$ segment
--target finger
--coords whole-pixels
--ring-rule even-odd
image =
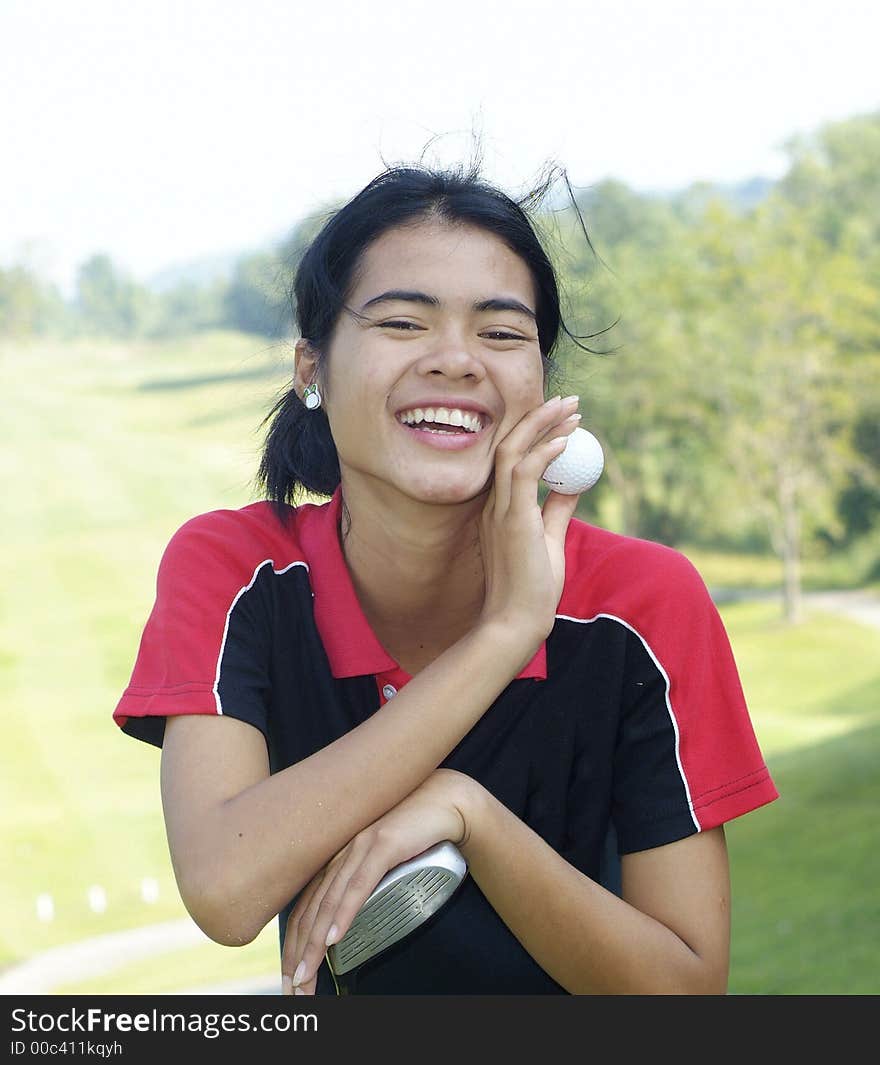
[[[281,961],[282,983],[282,994],[292,994],[294,981],[302,956],[302,952],[308,932],[312,924],[312,917],[323,893],[322,886],[335,865],[337,856],[328,865],[322,868],[304,888],[288,918]]]
[[[519,483],[524,481],[528,483],[533,477],[537,488],[537,480],[546,472],[546,465],[542,465],[538,458],[534,458],[535,452],[546,445],[548,449],[558,447],[563,451],[568,438],[579,425],[582,417],[579,413],[575,412],[550,428],[541,441],[535,444],[528,453],[514,468],[512,479]],[[534,503],[537,497],[529,492],[525,499],[529,504]],[[541,461],[546,452],[540,450]]]
[[[496,486],[493,472],[486,500],[483,507],[483,515],[493,514],[496,503]]]
[[[325,942],[336,908],[336,901],[347,880],[346,865],[351,859],[348,855],[345,861],[326,867],[324,878],[318,890],[314,892],[300,920],[297,932],[296,948],[292,963],[292,981],[294,992],[313,978],[326,950]]]
[[[568,435],[560,435],[535,446],[514,468],[511,477],[511,498],[509,510],[511,514],[526,514],[537,504],[537,489],[538,481],[550,463],[562,453],[567,443]]]
[[[555,397],[525,415],[498,444],[495,455],[496,514],[501,518],[505,515],[510,503],[510,481],[513,469],[534,443],[538,435],[560,420],[561,414],[566,404],[560,397]]]
[[[347,885],[345,891],[340,897],[324,942],[324,951],[333,944],[339,942],[347,932],[362,907],[389,869],[406,858],[395,859],[388,857],[380,857],[374,852],[351,879]]]
[[[297,922],[292,920],[292,913],[286,928],[281,963],[281,995],[294,995],[292,980],[293,972],[296,966],[295,958],[296,954]]]
[[[338,896],[334,896],[334,905],[332,909],[332,918],[324,921],[327,926],[327,933],[319,944],[313,942],[305,949],[304,958],[309,965],[306,978],[316,972],[328,947],[340,941],[349,929],[359,911],[388,870],[400,862],[413,857],[412,849],[392,850],[390,846],[374,841],[372,848],[365,854],[362,862],[351,874]]]
[[[564,435],[569,433],[578,426],[583,416],[578,412],[567,412],[563,410],[558,420],[552,424],[536,438],[535,444],[551,439],[559,435]]]
[[[551,491],[545,500],[542,510],[545,530],[548,539],[560,547],[564,548],[566,532],[571,519],[575,513],[580,496],[579,494],[567,495]]]
[[[294,993],[300,988],[306,987],[314,978],[327,949],[326,943],[336,909],[336,896],[332,889],[325,892],[318,903],[311,907],[304,919],[299,932],[295,962],[292,978]]]
[[[305,981],[293,989],[293,995],[315,995],[317,982],[317,973],[312,979]]]
[[[556,396],[524,414],[515,426],[511,428],[495,449],[495,495],[496,513],[503,518],[510,503],[509,483],[511,473],[517,463],[532,445],[539,433],[546,430],[559,419],[559,415],[564,405],[564,400]]]
[[[322,891],[314,896],[299,930],[299,959],[293,975],[294,987],[305,983],[314,977],[330,943],[337,941],[347,929],[357,911],[393,863],[387,856],[387,848],[376,842],[375,837],[359,837],[354,841],[332,877],[327,877]]]

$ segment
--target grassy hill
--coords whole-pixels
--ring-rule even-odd
[[[0,347],[0,394],[5,399],[0,435],[0,500],[3,546],[0,562],[0,699],[5,737],[0,793],[4,875],[0,884],[0,967],[57,944],[102,932],[184,917],[169,864],[158,790],[159,751],[121,735],[109,718],[130,673],[141,630],[152,605],[158,561],[171,534],[195,512],[249,503],[261,443],[260,420],[292,369],[289,347],[235,334],[211,334],[163,344],[49,343]],[[871,994],[880,990],[880,969],[876,768],[880,748],[880,635],[845,621],[815,615],[795,630],[781,625],[775,604],[743,602],[723,608],[759,738],[783,798],[728,827],[734,880],[732,992]],[[250,946],[235,950],[211,944],[128,968],[111,979],[64,987],[65,991],[161,991],[276,971],[278,942],[272,925]],[[106,909],[96,913],[87,900],[96,886],[106,894]],[[52,897],[53,919],[40,920],[37,899]],[[156,882],[156,892],[144,894],[144,880]]]
[[[0,393],[5,398],[0,440],[0,499],[3,545],[0,574],[0,696],[6,740],[0,784],[0,816],[5,856],[0,901],[5,917],[0,935],[0,964],[82,936],[186,916],[176,891],[165,842],[158,788],[159,751],[125,737],[109,718],[129,676],[142,628],[152,606],[158,562],[167,541],[181,523],[202,510],[247,504],[260,443],[259,422],[286,373],[287,350],[251,337],[217,334],[161,345],[81,342],[0,348]],[[268,937],[238,953],[216,946],[216,965],[232,965],[234,976],[255,948],[269,958]],[[96,885],[105,889],[107,909],[94,913],[87,894]],[[54,920],[38,921],[37,897],[52,896]],[[157,901],[143,901],[143,880],[158,883]]]

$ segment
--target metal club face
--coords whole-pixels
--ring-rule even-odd
[[[456,846],[449,841],[444,841],[390,870],[362,906],[344,937],[328,949],[327,960],[334,975],[342,975],[357,968],[415,930],[447,902],[462,882],[467,872],[467,863]]]

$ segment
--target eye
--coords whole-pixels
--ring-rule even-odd
[[[380,328],[391,328],[403,330],[419,330],[421,327],[411,322],[399,320],[393,320],[379,323]]]
[[[495,340],[526,340],[527,338],[520,335],[498,330],[486,331],[483,335]]]

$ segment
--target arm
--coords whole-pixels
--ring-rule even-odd
[[[387,869],[444,838],[456,842],[469,864],[469,871],[495,911],[532,957],[554,980],[573,994],[725,994],[727,982],[729,946],[729,888],[727,855],[722,826],[651,850],[623,856],[623,900],[577,870],[480,784],[462,773],[445,769],[437,771],[398,806],[352,840],[304,890],[289,919],[282,960],[282,994],[314,994],[317,971],[328,944],[344,936],[362,903]]]
[[[527,662],[552,627],[563,584],[565,532],[578,498],[550,494],[541,511],[536,500],[538,479],[575,424],[564,419],[573,407],[556,399],[528,413],[497,447],[494,480],[483,513],[480,530],[486,589],[483,613],[473,629],[409,682],[397,696],[351,732],[297,764],[270,776],[264,739],[254,727],[228,718],[185,716],[168,720],[162,758],[162,795],[170,850],[182,898],[192,916],[209,936],[229,945],[249,942],[349,840],[395,806],[432,773]],[[463,689],[461,676],[471,678]]]
[[[170,851],[181,897],[194,920],[211,938],[231,946],[250,942],[317,870],[358,833],[411,793],[444,759],[531,656],[535,648],[513,638],[510,630],[484,625],[473,630],[422,671],[367,721],[303,761],[271,776],[265,742],[259,730],[234,718],[197,715],[168,718],[161,762],[161,790]],[[461,686],[461,676],[469,676],[469,685]]]
[[[486,898],[528,952],[558,983],[574,994],[725,994],[727,986],[730,938],[728,857],[722,827],[623,858],[623,900],[612,894],[570,865],[552,847],[478,784],[465,790],[464,815],[468,834],[460,846],[475,879]]]

